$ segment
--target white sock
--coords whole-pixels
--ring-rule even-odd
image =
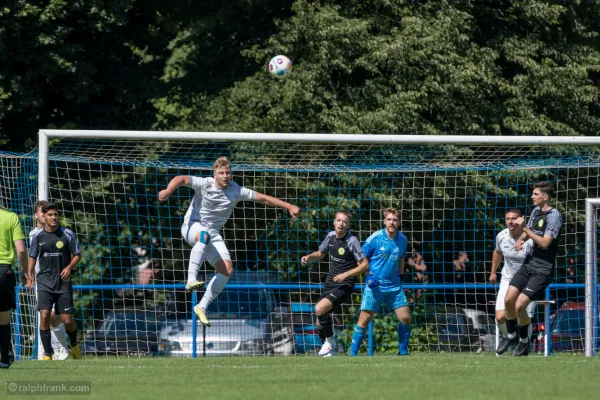
[[[202,298],[199,304],[202,309],[206,310],[210,304],[221,292],[229,279],[229,277],[223,274],[217,273],[211,280],[207,286],[205,293]]]
[[[507,337],[510,339],[515,339],[513,338],[517,337],[517,333],[516,332],[514,333],[507,333]]]
[[[67,336],[64,324],[60,324],[60,325],[56,327],[52,327],[51,331],[53,338],[55,337],[60,344],[66,349],[68,349],[67,340]]]
[[[528,336],[529,340],[531,340],[533,329],[533,327],[531,323],[530,323],[528,327]]]
[[[199,241],[193,246],[190,254],[190,258],[189,262],[187,283],[196,282],[197,280],[198,271],[204,260],[205,254],[206,244]]]
[[[333,335],[332,337],[326,338],[326,345],[327,343],[330,347],[335,348],[335,338]]]
[[[508,335],[506,324],[507,323],[501,323],[503,324],[497,323],[497,325],[499,329],[503,336],[507,337]]]

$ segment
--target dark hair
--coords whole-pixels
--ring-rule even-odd
[[[49,210],[57,210],[55,211],[59,212],[59,210],[58,206],[54,203],[48,203],[42,206],[42,211],[45,215]]]
[[[538,189],[542,192],[546,194],[551,198],[553,198],[555,194],[555,189],[553,183],[545,181],[541,181],[543,182],[539,182],[534,185],[534,189]]]
[[[506,210],[505,215],[509,213],[515,213],[520,217],[522,217],[524,215],[522,210],[518,208],[510,208]]]
[[[345,209],[338,209],[340,210],[336,211],[335,215],[340,214],[342,214],[348,217],[349,221],[352,221],[352,213],[349,211]]]
[[[38,210],[39,209],[48,204],[48,201],[44,200],[38,200],[34,205],[34,212],[35,214]]]

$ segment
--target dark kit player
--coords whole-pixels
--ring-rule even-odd
[[[331,311],[334,307],[343,303],[350,297],[356,281],[355,277],[369,270],[369,264],[362,251],[360,243],[356,237],[349,232],[352,216],[350,212],[345,210],[336,211],[334,222],[334,230],[329,232],[317,251],[301,258],[302,265],[309,262],[322,260],[328,253],[330,257],[330,269],[319,302],[314,306],[318,321],[320,335],[324,342],[318,356],[333,356],[336,346],[333,331],[333,323]]]
[[[69,339],[69,349],[74,359],[81,359],[82,355],[77,340],[77,326],[73,318],[74,309],[71,276],[72,271],[80,260],[80,248],[74,233],[70,230],[60,226],[58,206],[49,202],[41,208],[45,219],[45,228],[33,236],[29,256],[29,276],[33,278],[36,260],[39,260],[39,269],[35,277],[37,283],[38,309],[40,313],[40,337],[44,350],[43,360],[52,360],[53,348],[52,350],[50,327],[51,312],[55,306],[57,311],[64,323]],[[34,282],[32,278],[28,283],[28,287],[32,287]]]

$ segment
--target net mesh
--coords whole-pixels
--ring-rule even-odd
[[[328,260],[303,266],[299,258],[316,250],[331,228],[336,209],[347,208],[353,213],[352,231],[362,244],[371,233],[382,228],[382,209],[393,206],[402,210],[402,229],[409,239],[404,286],[413,314],[410,352],[441,351],[481,352],[496,349],[494,313],[497,286],[487,284],[496,235],[504,228],[504,210],[518,206],[528,215],[532,209],[530,197],[534,182],[548,179],[558,188],[554,204],[565,218],[553,284],[550,295],[553,322],[571,308],[566,318],[571,325],[583,323],[578,314],[584,298],[585,198],[598,197],[600,155],[595,147],[496,145],[457,146],[219,142],[64,140],[51,144],[49,177],[50,199],[60,204],[64,225],[75,231],[84,253],[74,277],[77,321],[86,334],[84,348],[87,356],[113,354],[124,356],[154,354],[173,356],[192,356],[195,330],[197,355],[313,354],[320,348],[314,306],[329,270]],[[158,203],[157,195],[175,175],[212,176],[213,161],[224,154],[233,162],[234,180],[241,185],[300,206],[302,215],[295,221],[283,210],[251,202],[240,202],[222,232],[237,272],[208,311],[213,327],[191,326],[194,297],[183,290],[190,248],[181,238],[180,227],[193,194],[189,188],[180,188],[166,203]],[[362,287],[358,286],[351,300],[332,312],[340,353],[348,351],[360,304]],[[384,308],[374,321],[374,354],[395,354],[398,350],[395,315]],[[552,350],[582,351],[584,334],[555,336],[552,324]],[[538,306],[534,320],[534,351],[543,350],[542,324],[544,307]],[[209,279],[215,270],[206,262],[201,273]],[[369,351],[365,340],[361,354]]]

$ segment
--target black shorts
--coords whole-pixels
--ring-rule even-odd
[[[326,283],[321,294],[320,299],[327,298],[333,305],[335,307],[347,301],[350,297],[353,291],[353,287],[348,285],[337,286],[331,285]]]
[[[73,297],[72,292],[58,293],[54,293],[41,290],[38,290],[37,295],[38,299],[38,310],[51,310],[55,309],[56,314],[73,314],[74,310]]]
[[[5,312],[10,310],[16,308],[16,295],[15,291],[16,283],[16,275],[10,266],[4,265],[0,265],[0,312]]]
[[[527,296],[533,301],[542,300],[545,296],[545,290],[551,282],[553,274],[553,270],[540,270],[531,268],[528,264],[524,264],[513,277],[509,285],[515,287],[520,290],[519,291]]]

